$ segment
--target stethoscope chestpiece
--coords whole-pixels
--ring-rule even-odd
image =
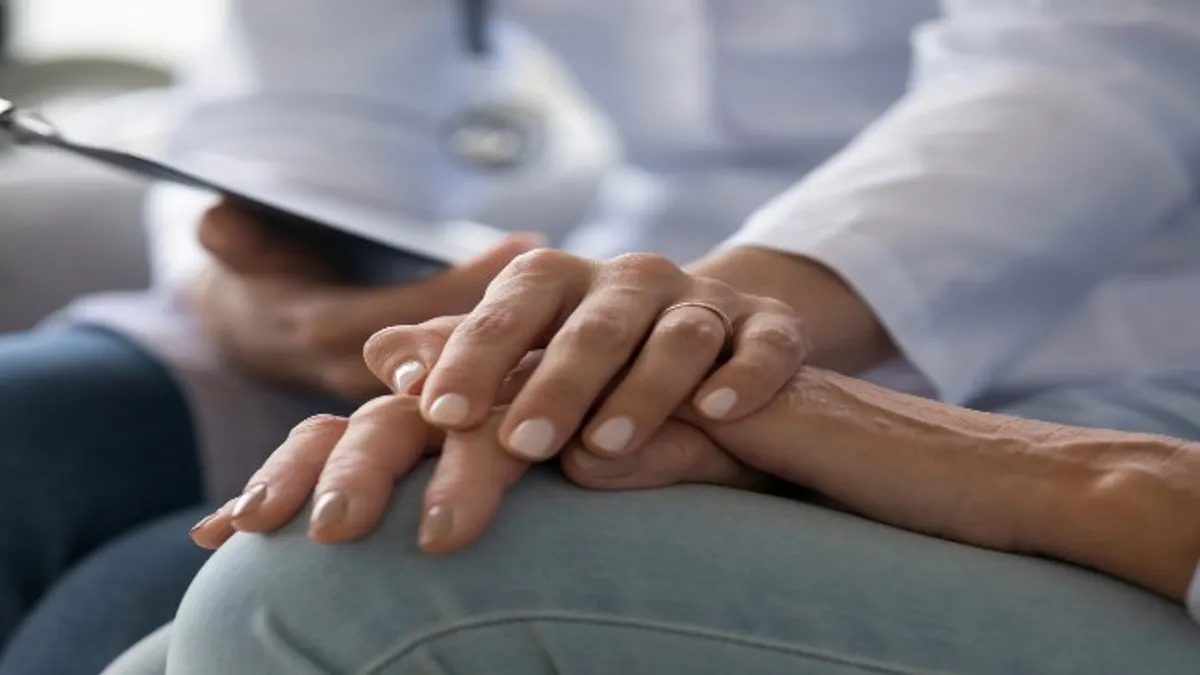
[[[538,111],[515,103],[486,102],[470,105],[449,118],[443,131],[443,143],[448,155],[466,168],[491,172],[516,170],[534,162],[543,148],[545,131],[542,127],[544,120]]]

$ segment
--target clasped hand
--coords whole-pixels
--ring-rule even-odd
[[[244,494],[198,525],[192,536],[203,546],[217,547],[236,530],[265,533],[283,526],[312,498],[311,535],[320,542],[346,541],[367,535],[383,516],[396,480],[408,474],[427,452],[441,455],[426,493],[420,544],[429,552],[459,549],[481,534],[498,512],[503,494],[531,464],[560,456],[565,475],[584,486],[603,488],[646,488],[681,482],[707,482],[753,488],[767,479],[720,448],[704,430],[706,425],[735,423],[766,407],[804,362],[805,346],[799,320],[784,303],[741,293],[718,281],[692,276],[657,256],[631,255],[600,263],[545,249],[520,255],[495,278],[472,313],[383,330],[366,343],[365,360],[372,373],[395,393],[369,401],[348,419],[322,415],[300,424],[250,481]]]

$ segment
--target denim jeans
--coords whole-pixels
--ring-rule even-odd
[[[1194,675],[1200,668],[1200,630],[1177,605],[1101,574],[1053,561],[994,552],[926,537],[813,505],[711,486],[685,486],[641,492],[605,493],[577,490],[550,470],[535,471],[511,489],[498,524],[466,552],[440,557],[419,554],[414,541],[426,467],[398,487],[387,521],[366,542],[320,547],[306,540],[303,519],[272,536],[237,536],[212,558],[192,584],[171,631],[158,632],[107,671],[108,675],[275,675],[416,675],[534,675],[540,673],[654,675],[941,673],[1008,675],[1019,673]],[[1050,393],[1020,401],[1010,412],[1074,423],[1200,437],[1200,374]]]
[[[187,405],[167,372],[128,340],[102,329],[71,327],[0,337],[0,675],[93,675],[130,644],[171,617],[187,584],[206,557],[186,540],[188,514],[150,525],[135,538],[115,543],[120,536],[166,515],[201,503],[200,475]]]

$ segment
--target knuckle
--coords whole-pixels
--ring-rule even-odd
[[[748,342],[765,348],[779,355],[785,355],[790,358],[799,357],[805,352],[805,342],[799,325],[795,322],[772,321],[747,328],[744,338]]]
[[[562,271],[571,266],[578,263],[578,259],[571,255],[559,250],[547,248],[542,248],[523,253],[512,260],[509,264],[507,269],[509,276],[526,277],[534,279],[544,279],[558,276]]]
[[[761,296],[754,298],[758,311],[765,313],[776,314],[791,317],[796,317],[795,309],[789,304],[773,297]]]
[[[561,330],[560,338],[574,348],[587,352],[609,353],[626,349],[635,338],[632,328],[624,317],[617,310],[596,310],[570,323]]]
[[[675,281],[685,274],[672,262],[664,256],[651,253],[628,253],[613,258],[609,264],[619,275],[633,279],[644,284],[660,284]]]
[[[457,331],[459,335],[472,341],[488,343],[504,340],[517,330],[519,321],[517,316],[512,310],[501,307],[489,307],[477,310],[468,316],[459,326]]]
[[[706,310],[694,312],[677,311],[668,313],[660,321],[655,331],[670,344],[683,348],[718,347],[725,343],[725,327]]]
[[[289,436],[293,438],[308,439],[325,439],[336,436],[340,436],[343,432],[347,423],[346,419],[338,416],[326,414],[318,414],[303,420],[293,428]]]

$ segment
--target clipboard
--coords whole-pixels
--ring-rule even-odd
[[[363,204],[340,203],[332,207],[326,202],[297,191],[287,194],[287,199],[265,196],[259,191],[227,184],[219,179],[148,157],[120,150],[71,141],[53,124],[35,112],[22,109],[9,101],[0,98],[0,131],[18,145],[55,149],[151,181],[165,182],[218,194],[262,215],[331,255],[348,283],[368,285],[412,281],[428,276],[480,253],[501,240],[507,234],[499,229],[468,221],[429,223],[402,222],[391,212]]]

